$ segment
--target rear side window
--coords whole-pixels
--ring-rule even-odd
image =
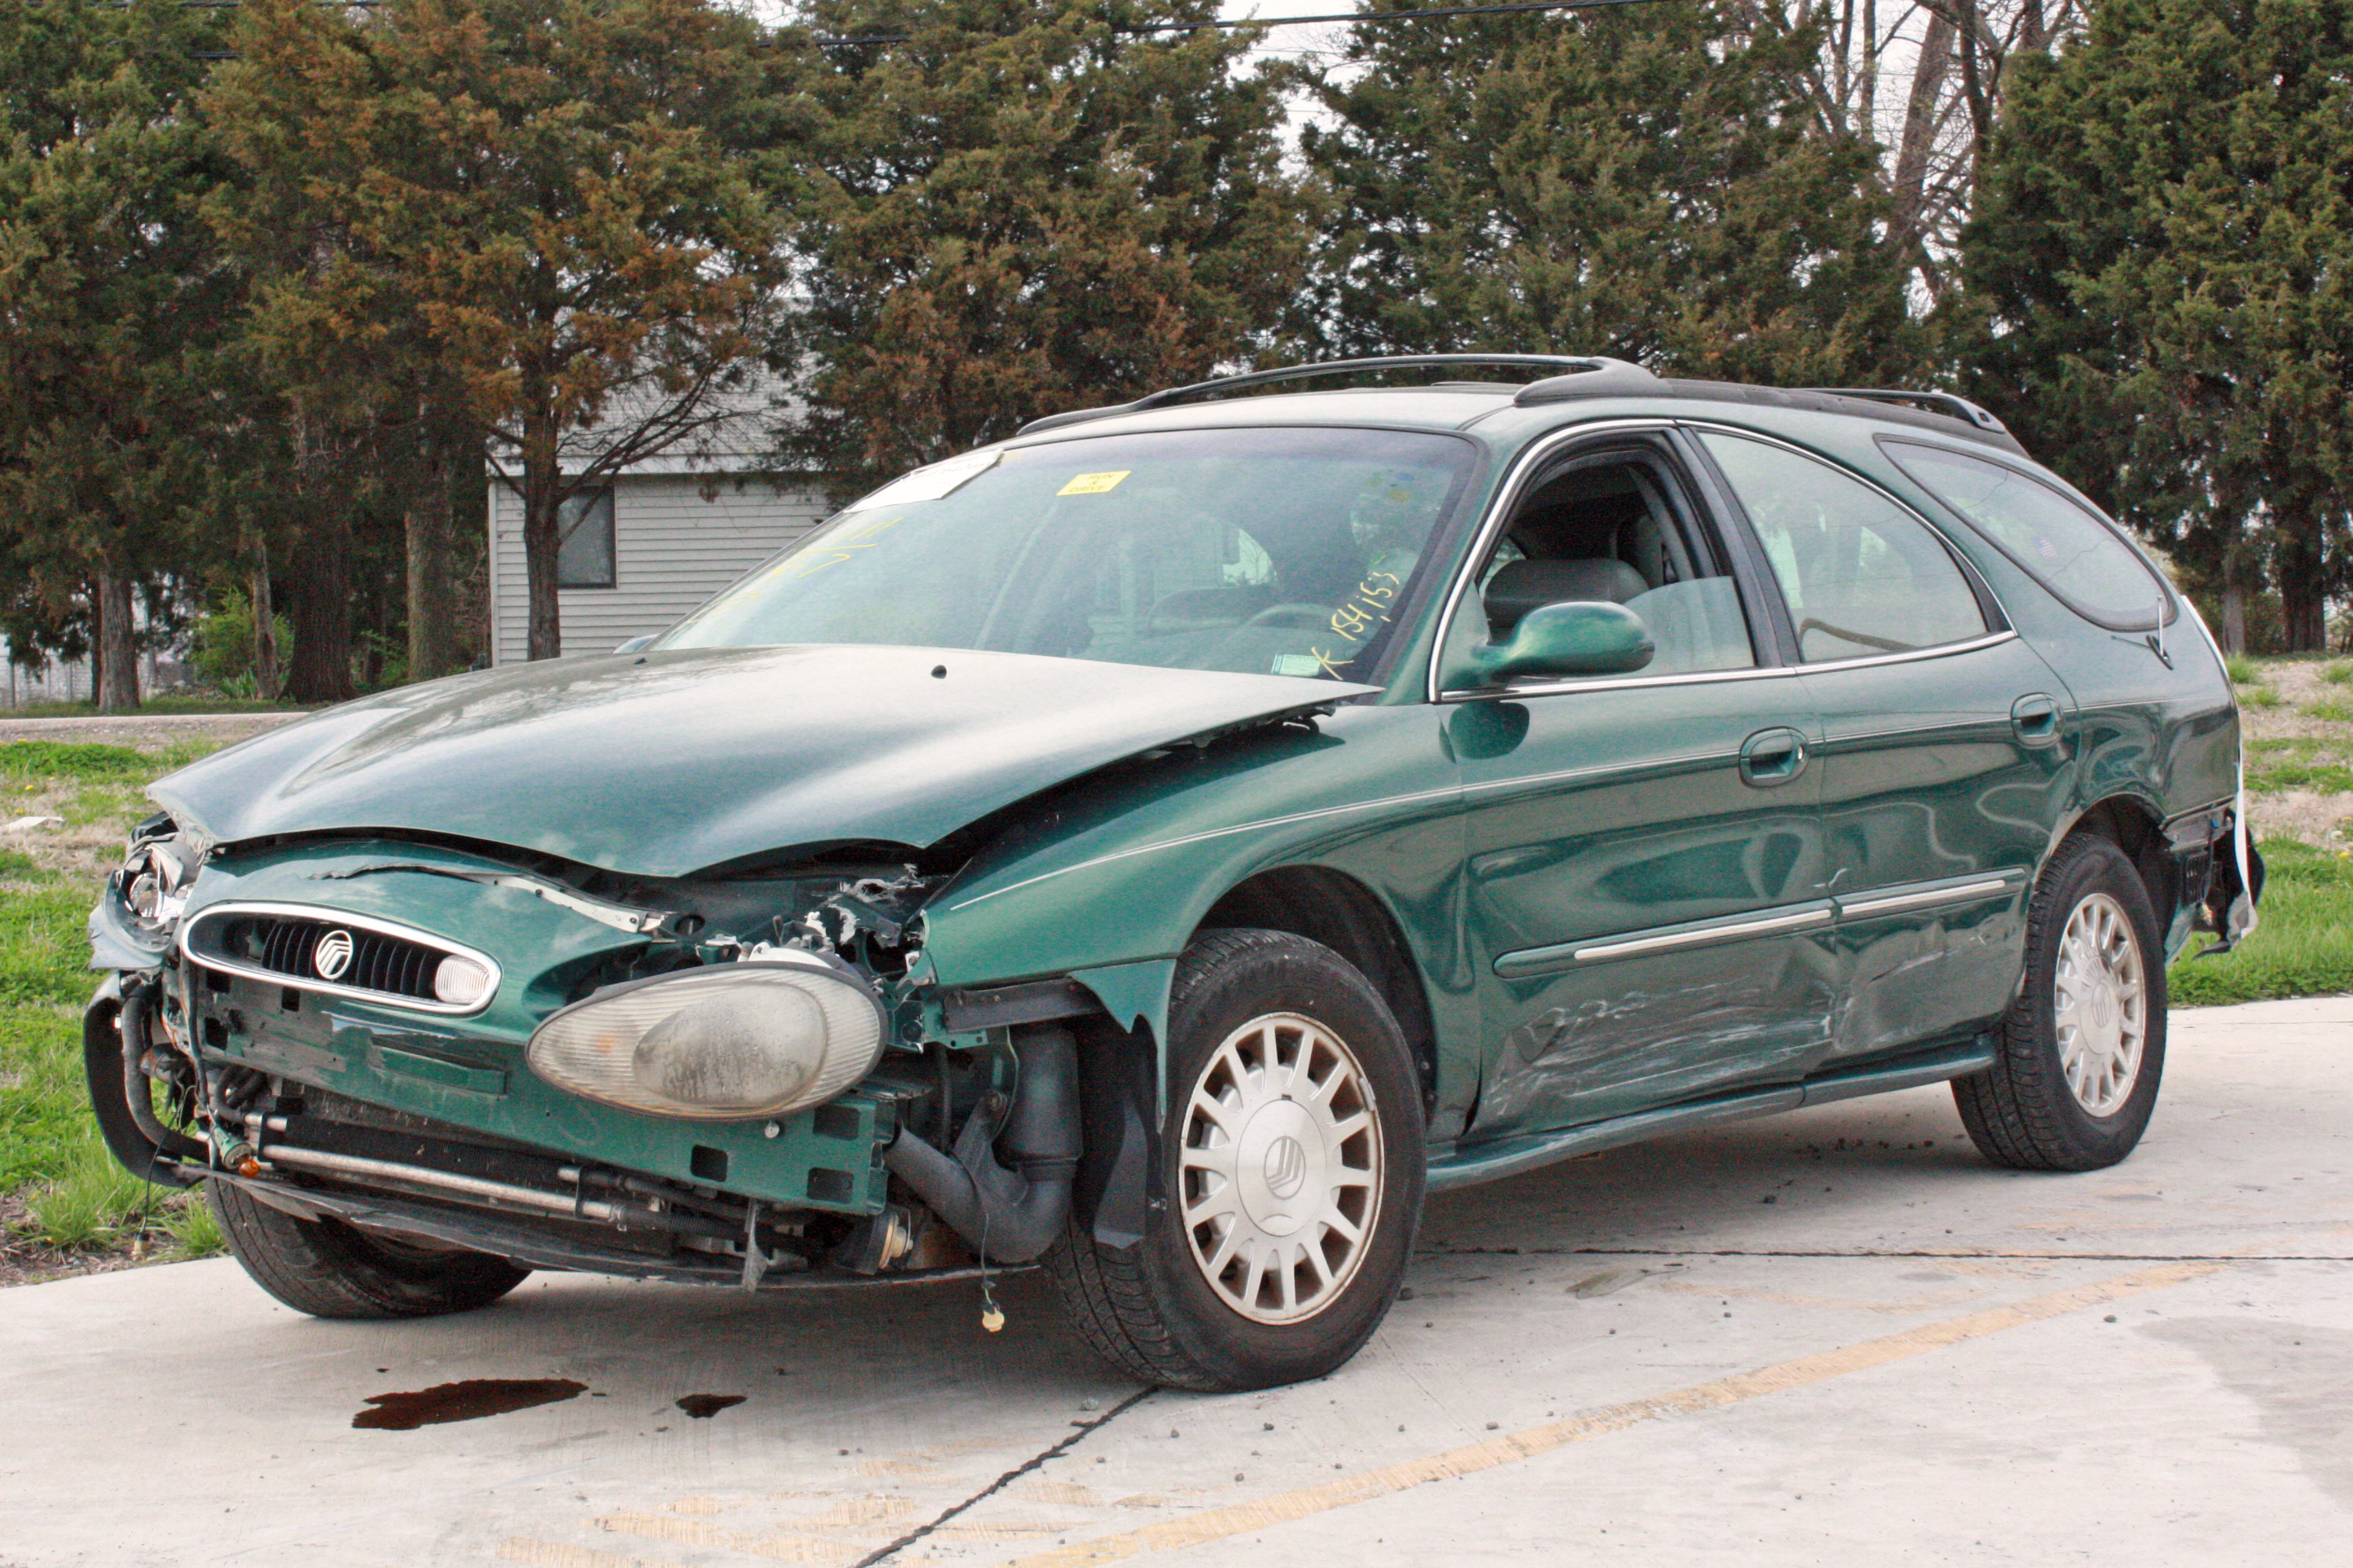
[[[1972,587],[1933,531],[1884,496],[1823,463],[1757,441],[1710,433],[1702,437],[1748,516],[1787,602],[1805,664],[1910,651],[1982,637],[1988,628]]]
[[[2170,619],[2170,603],[2160,583],[2137,553],[2110,524],[2054,488],[2007,466],[1938,447],[1883,440],[1882,446],[1904,471],[1981,533],[2014,563],[2079,615],[2112,630],[2145,630],[2157,626],[2161,605]]]

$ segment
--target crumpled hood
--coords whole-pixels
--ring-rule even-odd
[[[164,777],[150,792],[183,823],[224,842],[289,834],[392,829],[421,831],[528,848],[628,873],[670,878],[774,849],[863,840],[926,847],[969,822],[1071,777],[1159,745],[1375,690],[1321,679],[1151,668],[1011,654],[875,646],[796,646],[607,656],[511,667],[398,689],[276,729]]]

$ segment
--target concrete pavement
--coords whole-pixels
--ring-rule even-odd
[[[1360,1358],[1324,1383],[1222,1399],[1136,1390],[1066,1338],[1035,1275],[1001,1282],[1006,1331],[984,1334],[970,1283],[763,1296],[544,1276],[482,1314],[403,1325],[319,1323],[279,1308],[223,1260],[0,1291],[0,1568],[265,1563],[333,1568],[519,1563],[547,1568],[748,1568],[752,1565],[1417,1563],[1817,1563],[1831,1557],[1942,1563],[2337,1564],[2353,1552],[2353,997],[2176,1014],[2165,1099],[2141,1152],[2114,1171],[2063,1178],[2001,1173],[1975,1157],[1942,1089],[1854,1102],[1591,1157],[1431,1203],[1407,1300]],[[534,1408],[406,1431],[353,1428],[371,1397],[469,1378],[571,1379],[583,1392]],[[678,1404],[701,1394],[743,1400],[699,1418]]]

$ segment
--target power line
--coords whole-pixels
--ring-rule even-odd
[[[1189,32],[1340,24],[1366,26],[1485,16],[1609,8],[1659,3],[1664,0],[1514,0],[1510,3],[1457,5],[1379,12],[1362,11],[1263,19],[1225,19],[1114,26],[1109,29],[1113,36],[1138,37]],[[916,35],[902,33],[813,37],[814,47],[830,48],[911,43]],[[183,9],[234,10],[241,8],[244,0],[180,0]],[[321,9],[379,9],[387,0],[320,0]],[[231,58],[230,55],[206,53],[198,58]]]
[[[1356,12],[1266,19],[1222,19],[1195,22],[1154,23],[1111,27],[1113,36],[1148,36],[1155,34],[1337,24],[1363,26],[1479,16],[1576,10],[1660,3],[1663,0],[1517,0],[1514,3],[1450,6],[1384,12]],[[813,44],[821,48],[913,42],[913,34],[817,37]],[[217,5],[234,0],[213,0]]]

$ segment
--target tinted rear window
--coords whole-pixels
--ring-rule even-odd
[[[1905,442],[1882,441],[1882,446],[1901,468],[2079,615],[2111,629],[2141,630],[2156,626],[2161,605],[2167,620],[2173,618],[2168,595],[2140,555],[2110,523],[2056,489],[2010,467],[1944,448]]]

